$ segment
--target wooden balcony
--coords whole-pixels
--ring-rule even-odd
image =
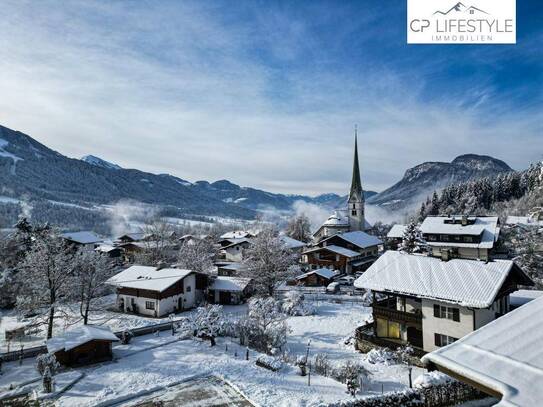
[[[403,323],[409,322],[418,324],[422,324],[422,313],[420,310],[416,310],[413,312],[400,311],[396,309],[390,307],[390,302],[386,300],[382,301],[377,301],[372,304],[374,318],[380,318],[392,321]]]

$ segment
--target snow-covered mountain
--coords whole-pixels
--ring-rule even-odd
[[[89,164],[103,168],[108,169],[118,170],[122,168],[116,164],[107,161],[93,155],[86,155],[81,158],[81,160]]]
[[[426,162],[409,169],[405,172],[404,176],[400,181],[384,191],[368,199],[368,203],[391,209],[402,209],[421,202],[435,190],[439,190],[450,184],[462,182],[474,179],[492,176],[513,170],[505,162],[488,156],[472,154],[457,156],[451,163],[443,162]]]
[[[315,197],[279,194],[237,185],[226,180],[222,180],[214,182],[200,181],[193,183],[168,174],[153,174],[133,169],[125,169],[95,156],[85,156],[80,160],[70,158],[52,150],[25,134],[0,126],[0,184],[3,188],[0,195],[15,199],[51,201],[74,205],[90,206],[113,203],[125,199],[162,206],[179,213],[194,215],[251,219],[257,215],[256,210],[291,210],[294,202],[300,200],[329,208],[334,208],[345,203],[347,197],[334,194],[326,194]],[[368,196],[376,193],[368,192]]]

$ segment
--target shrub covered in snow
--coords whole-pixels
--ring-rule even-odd
[[[222,329],[225,322],[222,305],[206,305],[208,306],[198,308],[185,322],[193,330],[194,336],[211,340],[210,341],[213,347],[215,344],[215,339],[219,334]]]
[[[239,336],[241,344],[248,345],[259,351],[270,354],[283,347],[286,343],[289,328],[286,322],[286,316],[281,312],[279,303],[271,297],[266,298],[252,298],[249,302],[249,311],[247,316],[237,321],[236,326],[237,336]]]
[[[304,294],[294,291],[289,291],[286,296],[286,297],[281,303],[281,311],[286,314],[290,316],[300,316],[313,315],[315,312],[315,307],[312,305],[304,301]]]
[[[56,371],[61,367],[57,360],[54,354],[50,353],[45,353],[47,354],[42,354],[37,356],[36,361],[36,368],[42,377],[48,369],[50,376],[54,375]]]
[[[266,355],[261,355],[259,356],[258,356],[255,363],[257,365],[273,371],[277,371],[281,369],[282,368],[282,364],[281,360],[275,357],[270,356]]]
[[[442,385],[456,381],[454,379],[447,375],[438,371],[434,371],[432,372],[428,372],[421,375],[414,380],[413,387],[416,388],[427,388],[433,386]]]
[[[332,370],[332,366],[329,359],[327,355],[323,353],[320,353],[315,355],[313,365],[315,372],[316,373],[323,376],[328,376]]]
[[[359,378],[367,377],[369,373],[361,363],[349,360],[347,360],[340,365],[335,367],[331,371],[331,377],[338,381],[346,384],[349,386],[354,386],[350,382],[353,380],[359,381]]]
[[[415,391],[409,389],[403,391],[391,392],[380,395],[341,401],[330,404],[326,407],[388,407],[392,406],[413,407],[420,407],[424,406],[421,395]]]
[[[391,365],[397,363],[397,358],[395,354],[391,351],[385,348],[375,348],[368,352],[365,357],[367,362],[373,364],[378,364]]]

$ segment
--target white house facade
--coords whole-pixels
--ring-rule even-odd
[[[207,278],[189,270],[173,269],[169,268],[157,269],[155,267],[133,266],[109,279],[107,283],[117,287],[117,303],[120,310],[153,317],[160,317],[195,307],[204,298],[205,282],[200,280]]]

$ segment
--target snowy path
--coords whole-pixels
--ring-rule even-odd
[[[287,366],[277,374],[256,366],[253,361],[256,356],[252,351],[249,362],[244,359],[245,349],[221,338],[213,349],[206,343],[189,340],[176,342],[121,359],[114,363],[86,370],[86,376],[59,399],[58,406],[90,406],[108,400],[113,400],[159,386],[164,386],[195,375],[219,375],[235,385],[244,394],[257,405],[268,406],[297,406],[314,405],[347,397],[344,385],[327,378],[316,376],[312,377],[311,387],[307,387],[307,379],[298,375],[296,369]],[[225,352],[225,346],[229,342],[229,352]],[[237,350],[238,356],[233,356]]]

